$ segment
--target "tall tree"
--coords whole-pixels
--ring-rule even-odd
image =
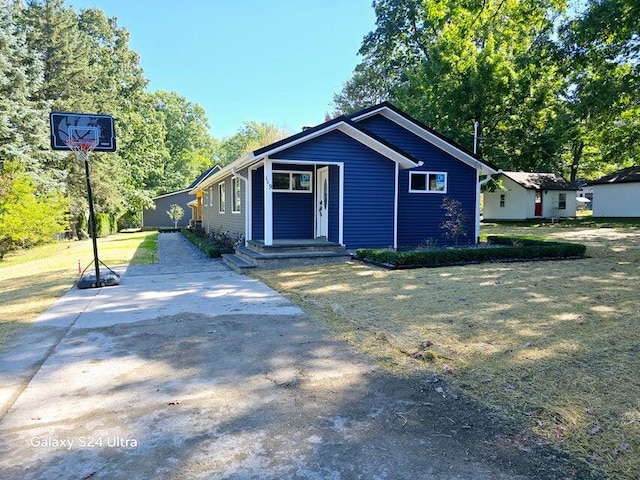
[[[198,175],[212,164],[214,145],[208,132],[209,126],[204,109],[199,105],[188,100],[175,92],[158,91],[153,95],[154,107],[162,116],[165,126],[165,134],[164,143],[168,151],[168,156],[157,172],[153,181],[159,193],[165,193],[185,187],[191,183]]]
[[[563,0],[488,0],[480,2],[460,2],[456,0],[437,0],[426,2],[414,0],[375,0],[374,5],[377,17],[376,29],[365,37],[359,53],[365,58],[355,76],[335,98],[337,109],[351,108],[349,91],[365,81],[362,76],[382,76],[386,81],[368,84],[381,89],[377,95],[384,95],[403,109],[469,148],[473,147],[473,124],[479,122],[480,153],[504,168],[525,168],[545,163],[548,170],[555,170],[559,161],[559,141],[553,126],[557,116],[557,95],[561,86],[548,48],[555,18],[565,7]]]
[[[37,172],[37,153],[43,146],[47,138],[47,124],[45,118],[46,102],[38,102],[35,98],[37,90],[43,84],[43,71],[42,64],[36,54],[27,43],[24,31],[17,23],[16,18],[18,12],[16,3],[9,3],[5,0],[0,0],[0,171],[5,162],[12,160],[20,161],[24,168]]]
[[[637,93],[640,89],[640,4],[634,0],[589,0],[580,14],[565,23],[560,32],[560,51],[566,79],[567,123],[567,161],[570,178],[574,179],[580,176],[592,177],[639,162],[640,154],[640,100]]]
[[[269,123],[250,121],[244,123],[243,127],[235,134],[227,138],[222,140],[218,150],[217,159],[218,163],[224,166],[236,160],[251,151],[275,142],[288,136],[289,132],[281,128]]]

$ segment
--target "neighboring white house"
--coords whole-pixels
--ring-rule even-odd
[[[594,203],[593,212],[593,217],[640,217],[640,166],[626,168],[605,176],[596,181],[592,182],[593,188]]]
[[[549,173],[509,172],[507,171],[494,178],[502,180],[502,186],[507,189],[484,193],[484,205],[483,216],[485,220],[521,220],[539,218],[549,218],[574,217],[576,213],[576,188],[559,176]]]

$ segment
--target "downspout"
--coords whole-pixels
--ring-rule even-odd
[[[244,245],[246,246],[248,242],[247,235],[249,228],[248,224],[249,218],[248,212],[249,204],[248,199],[249,195],[248,182],[248,178],[241,175],[236,171],[235,167],[232,167],[231,170],[233,176],[238,178],[245,183],[245,210],[244,214],[245,218],[245,226]]]
[[[480,243],[480,202],[481,186],[485,184],[493,178],[488,174],[486,178],[477,182],[476,189],[476,197],[475,232],[476,243]],[[503,170],[499,169],[495,174],[501,174]]]

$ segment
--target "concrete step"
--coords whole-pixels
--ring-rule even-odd
[[[341,251],[344,251],[344,247],[337,243],[319,240],[277,240],[273,245],[265,246],[263,241],[258,241],[250,240],[247,245],[248,248],[255,251],[263,253],[273,253],[284,252],[288,253],[299,252]]]
[[[233,270],[241,274],[245,274],[249,270],[256,268],[258,265],[251,263],[245,259],[237,255],[233,254],[222,254],[222,258],[223,262],[227,265]]]
[[[347,261],[351,259],[351,255],[343,248],[332,250],[320,250],[306,251],[295,250],[291,251],[279,250],[275,252],[270,251],[266,253],[257,251],[243,246],[238,246],[235,250],[235,255],[246,262],[254,265],[259,268],[272,269],[342,262]]]

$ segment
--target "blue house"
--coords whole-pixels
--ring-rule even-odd
[[[204,230],[229,232],[243,237],[245,249],[274,254],[268,247],[312,245],[319,247],[324,243],[351,251],[361,247],[404,249],[417,246],[427,241],[442,245],[450,242],[441,226],[446,216],[441,204],[446,196],[459,201],[469,220],[465,240],[473,244],[479,237],[479,210],[480,176],[496,173],[495,167],[386,102],[349,115],[341,116],[249,153],[208,178],[190,192],[203,198],[203,225]]]

